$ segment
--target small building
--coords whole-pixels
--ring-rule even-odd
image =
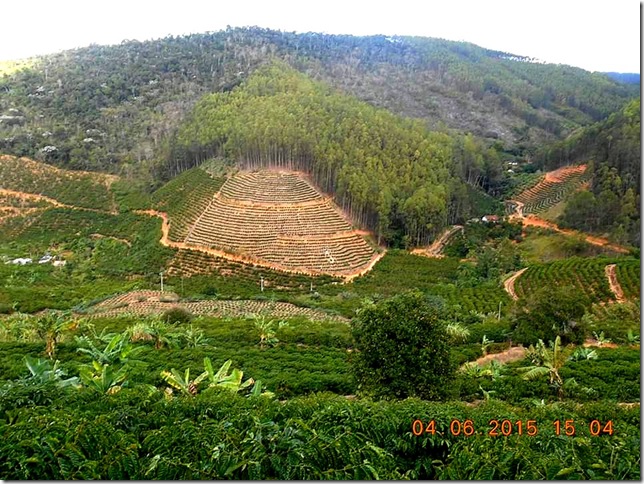
[[[53,256],[52,256],[49,254],[45,254],[44,256],[40,258],[38,262],[39,264],[43,264],[48,263],[53,260]]]
[[[499,216],[495,215],[486,215],[481,218],[481,219],[483,222],[492,223],[498,223],[500,219]]]
[[[18,265],[23,265],[30,264],[34,261],[30,258],[18,258],[11,260],[10,263]]]
[[[57,260],[53,261],[53,266],[56,267],[62,267],[66,265],[66,261],[64,260]]]

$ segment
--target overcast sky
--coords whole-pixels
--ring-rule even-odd
[[[0,60],[14,59],[88,45],[120,43],[124,39],[144,40],[182,34],[221,30],[228,26],[258,26],[288,31],[306,32],[310,31],[362,35],[378,34],[395,35],[415,35],[467,41],[488,48],[537,58],[547,62],[573,65],[592,71],[640,72],[640,0],[617,0],[596,2],[585,0],[388,0],[324,0],[320,1],[254,0],[156,0],[104,0],[99,2],[83,0],[11,0],[2,3],[0,31]]]

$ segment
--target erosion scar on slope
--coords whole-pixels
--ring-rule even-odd
[[[515,291],[514,287],[516,279],[522,275],[528,268],[523,268],[518,271],[509,277],[504,281],[504,287],[507,293],[511,296],[514,301],[519,299]]]
[[[277,264],[269,263],[257,258],[232,254],[219,250],[196,245],[184,242],[174,242],[169,239],[169,220],[166,213],[155,210],[135,210],[134,213],[145,215],[158,217],[162,219],[162,236],[160,240],[161,244],[167,247],[192,250],[201,252],[218,257],[245,264],[250,264],[284,272],[296,274],[304,274],[312,276],[327,275],[330,273],[319,271],[314,271],[305,269],[295,270]],[[338,277],[343,278],[345,282],[349,282],[356,277],[363,275],[367,272],[385,255],[386,251],[379,253],[375,253],[366,267],[356,273],[350,274],[329,274]]]
[[[605,267],[605,273],[607,277],[610,288],[614,295],[617,303],[622,303],[626,301],[622,288],[617,278],[616,273],[616,264],[610,264]]]

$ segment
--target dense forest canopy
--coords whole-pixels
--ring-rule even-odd
[[[312,81],[281,62],[261,69],[233,91],[208,95],[201,100],[180,128],[170,147],[167,169],[173,175],[213,157],[224,157],[245,168],[276,167],[306,171],[324,191],[334,194],[338,203],[359,223],[376,231],[379,238],[389,242],[402,233],[406,246],[427,243],[451,219],[462,220],[470,214],[466,203],[453,203],[454,210],[450,213],[447,206],[455,199],[468,197],[462,189],[462,180],[474,185],[495,181],[500,171],[499,159],[494,151],[485,151],[470,137],[459,138],[427,130],[424,123],[398,117],[383,109],[378,109],[353,97],[344,95],[321,83]]]
[[[259,66],[279,58],[296,69],[370,103],[408,117],[421,118],[432,128],[450,128],[500,142],[514,154],[528,154],[545,140],[556,140],[575,128],[606,117],[638,94],[638,86],[615,82],[605,75],[567,66],[537,64],[521,56],[484,49],[471,44],[419,37],[356,36],[282,32],[253,27],[167,38],[147,42],[129,41],[113,46],[91,46],[34,59],[17,67],[9,65],[0,79],[0,152],[24,155],[72,168],[118,171],[157,160],[162,143],[201,96],[212,91],[227,91],[244,80]]]

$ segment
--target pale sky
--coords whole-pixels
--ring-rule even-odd
[[[486,48],[537,58],[547,62],[572,65],[593,71],[640,72],[640,2],[636,0],[589,1],[571,0],[370,0],[325,0],[321,1],[293,0],[137,0],[46,0],[3,1],[0,16],[0,60],[16,59],[92,44],[114,44],[126,39],[144,40],[191,33],[222,30],[228,26],[257,26],[287,31],[363,35],[413,35],[468,41]]]

